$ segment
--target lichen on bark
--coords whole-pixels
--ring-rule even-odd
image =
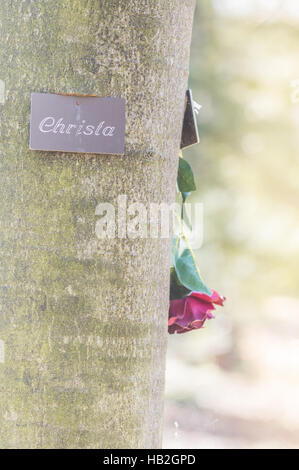
[[[99,202],[116,203],[119,194],[126,194],[129,202],[173,202],[184,99],[187,82],[190,39],[194,4],[193,0],[146,0],[62,1],[0,0],[0,78],[4,95],[0,103],[0,339],[4,361],[0,361],[0,448],[149,448],[160,447],[168,308],[170,239],[121,239],[97,240],[95,233],[95,209]],[[94,94],[100,96],[121,96],[127,99],[126,150],[125,156],[101,156],[29,151],[30,92]]]

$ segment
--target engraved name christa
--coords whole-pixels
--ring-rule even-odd
[[[45,117],[40,123],[39,128],[40,132],[47,133],[51,133],[58,134],[56,133],[78,136],[83,134],[84,135],[89,136],[94,134],[96,136],[102,135],[106,137],[111,137],[114,135],[115,127],[113,126],[105,126],[105,120],[95,125],[87,124],[85,120],[78,124],[70,123],[65,122],[62,117],[57,120],[52,116]]]
[[[103,98],[91,96],[60,95],[43,93],[32,93],[31,98],[30,143],[30,150],[110,154],[124,154],[125,126],[125,102],[124,98],[107,97]]]

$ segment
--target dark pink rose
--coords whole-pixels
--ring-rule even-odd
[[[201,328],[206,320],[209,319],[214,318],[212,312],[215,308],[214,304],[222,306],[225,298],[220,296],[216,291],[212,291],[212,295],[210,296],[206,294],[198,292],[191,292],[188,296],[181,299],[170,301],[168,327],[168,331],[170,334],[177,333],[184,333],[192,330]]]

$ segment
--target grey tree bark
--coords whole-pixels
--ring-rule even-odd
[[[194,0],[12,0],[0,0],[0,222],[0,448],[153,448],[161,446],[161,436],[169,290],[170,240],[158,238],[135,239],[125,238],[99,240],[95,233],[97,203],[102,202],[117,204],[118,195],[127,195],[128,203],[172,202],[174,198],[185,91],[187,85],[189,54],[194,4]],[[121,96],[127,99],[126,152],[123,157],[30,151],[29,145],[30,92],[94,94],[100,96]]]

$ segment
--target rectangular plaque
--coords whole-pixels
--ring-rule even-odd
[[[35,150],[103,154],[124,154],[125,126],[125,107],[126,103],[124,98],[106,97],[79,96],[41,93],[31,93],[30,145],[30,149]]]

